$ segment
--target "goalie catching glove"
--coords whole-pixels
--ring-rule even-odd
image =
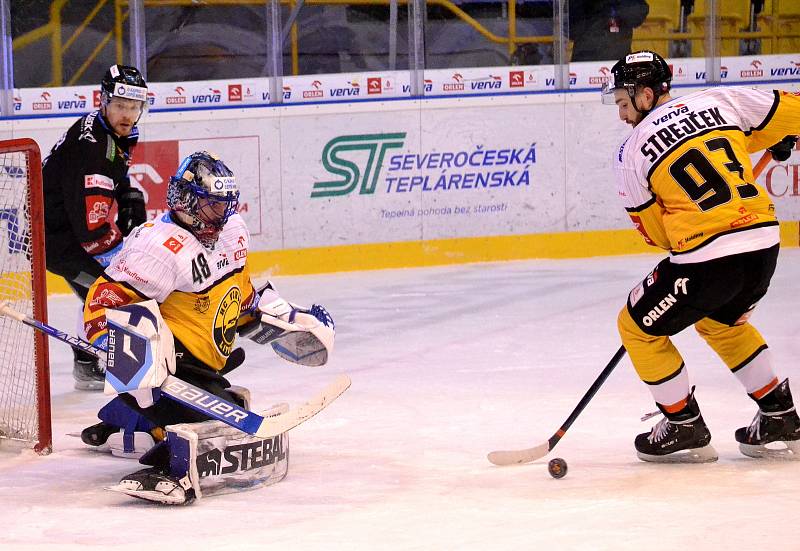
[[[335,334],[334,322],[331,316],[323,306],[314,304],[309,310],[285,301],[278,293],[270,281],[258,291],[257,302],[247,314],[254,316],[256,319],[240,327],[239,334],[261,344],[270,344],[277,355],[288,361],[302,365],[315,367],[324,365],[333,349]]]

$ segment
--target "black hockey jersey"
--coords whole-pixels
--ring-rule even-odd
[[[118,137],[114,135],[99,111],[94,111],[77,120],[59,140],[43,163],[43,178],[47,268],[59,274],[59,267],[74,261],[71,257],[83,251],[92,256],[108,251],[121,243],[122,235],[115,222],[109,215],[117,197],[131,186],[127,175],[132,149],[139,137],[136,126],[130,136]]]

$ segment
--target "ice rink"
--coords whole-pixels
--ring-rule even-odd
[[[102,490],[139,466],[136,462],[96,453],[68,434],[93,423],[105,396],[72,390],[71,351],[51,339],[54,453],[46,457],[0,449],[0,549],[78,548],[119,549],[454,550],[800,549],[797,523],[800,499],[800,462],[760,461],[741,456],[733,437],[735,428],[749,424],[756,409],[736,380],[691,329],[677,338],[720,459],[717,463],[696,465],[645,464],[636,459],[632,440],[658,420],[639,421],[640,416],[656,408],[626,357],[549,457],[524,466],[497,468],[486,461],[487,451],[539,445],[555,432],[620,345],[614,320],[629,291],[661,258],[646,255],[578,260],[526,261],[282,278],[274,279],[285,297],[301,304],[322,303],[333,313],[337,326],[336,350],[328,367],[313,369],[286,364],[268,348],[245,342],[247,361],[229,379],[252,389],[256,411],[283,400],[296,403],[316,391],[338,372],[350,374],[353,387],[325,411],[291,433],[289,475],[283,482],[268,488],[200,500],[187,507],[156,506]],[[770,344],[780,376],[790,376],[800,397],[800,297],[800,249],[784,249],[771,290],[751,318]],[[74,329],[77,300],[65,295],[50,299],[50,324],[69,331]],[[547,475],[547,459],[558,456],[569,462],[568,476],[558,481]]]

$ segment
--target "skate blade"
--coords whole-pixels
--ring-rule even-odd
[[[769,444],[779,446],[770,448],[765,445],[752,445],[739,443],[739,448],[741,453],[746,456],[758,459],[783,460],[800,460],[800,440],[794,441],[776,441]]]
[[[126,495],[153,503],[157,503],[169,505],[183,505],[192,502],[187,499],[183,491],[168,495],[158,491],[152,490],[137,490],[131,489],[121,484],[103,488],[109,491]]]
[[[75,390],[91,391],[101,391],[104,389],[105,381],[97,381],[75,380],[74,385]]]
[[[710,445],[704,447],[684,450],[665,455],[654,455],[642,453],[637,451],[637,457],[643,461],[661,463],[706,463],[718,461],[718,455],[715,449]]]

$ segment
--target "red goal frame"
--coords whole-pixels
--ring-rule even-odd
[[[29,138],[0,140],[0,154],[21,152],[25,154],[27,162],[28,207],[31,219],[29,225],[31,232],[31,253],[33,317],[47,324],[47,298],[45,252],[42,165],[40,150],[36,142]],[[37,431],[38,441],[34,442],[34,450],[40,454],[49,454],[52,450],[51,397],[50,393],[49,350],[46,334],[34,330],[34,352],[36,375],[36,393],[38,421]]]

